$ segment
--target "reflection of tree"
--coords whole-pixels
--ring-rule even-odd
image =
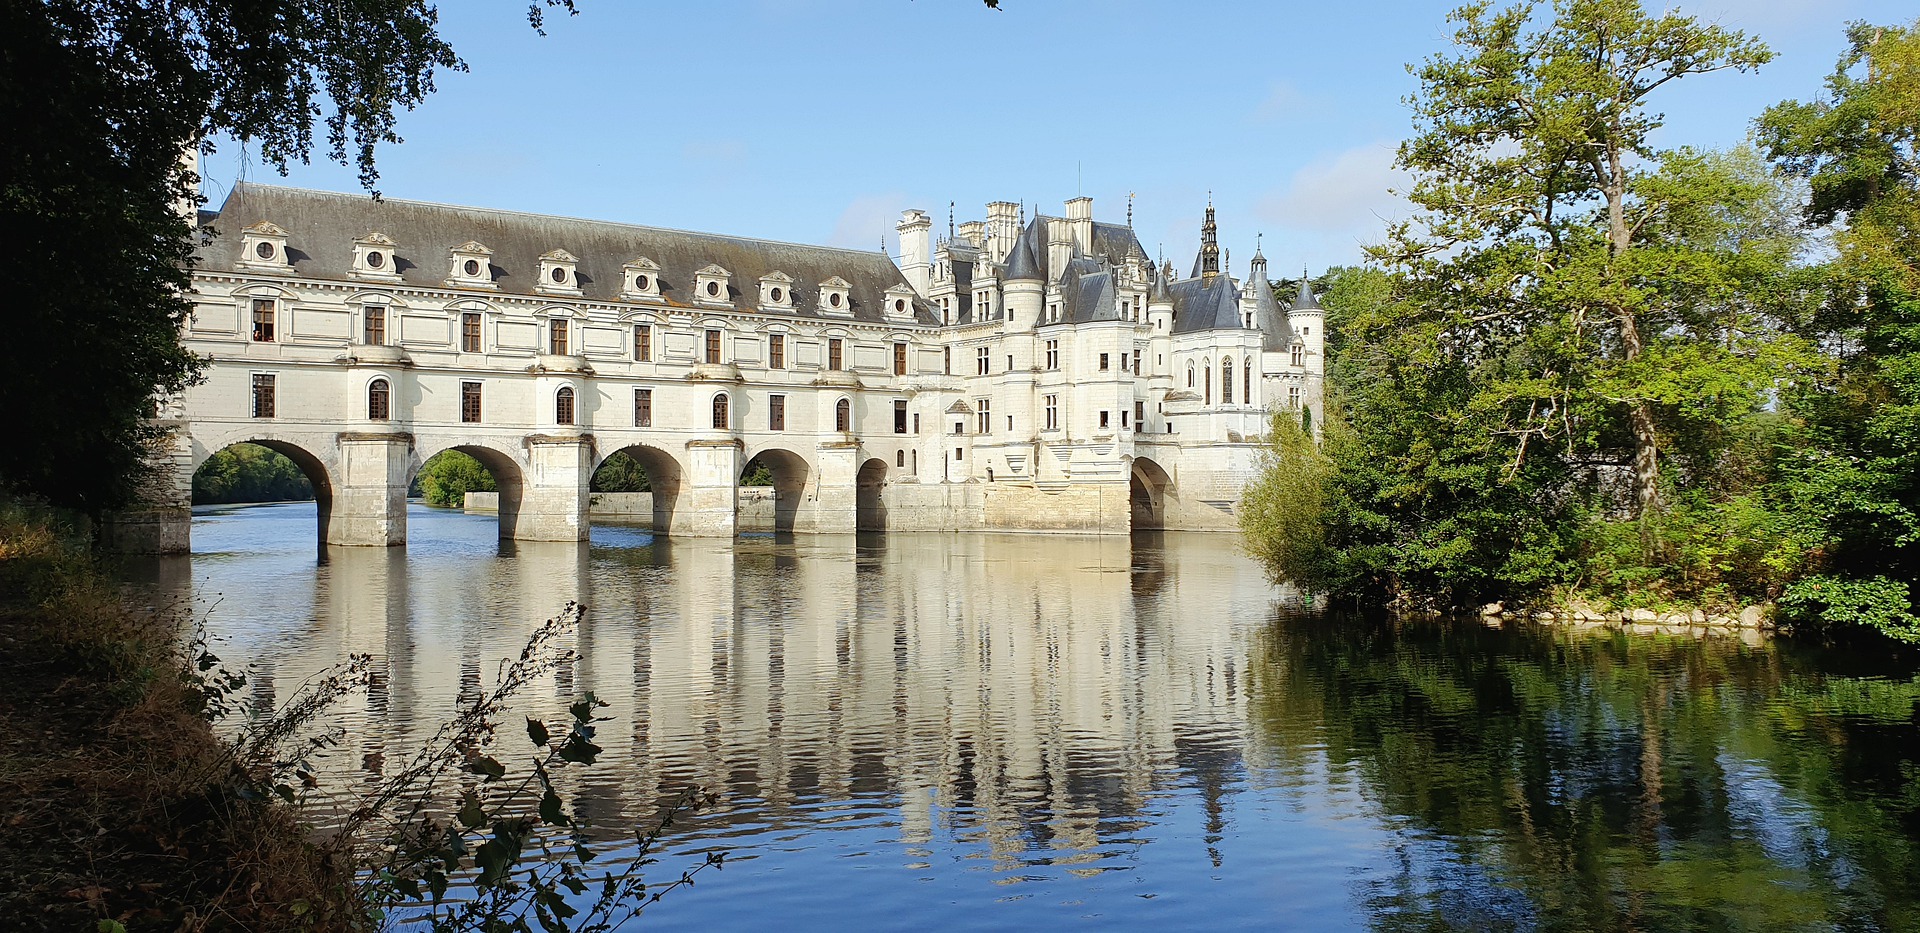
[[[1786,651],[1753,650],[1727,642],[1346,619],[1292,621],[1265,634],[1251,665],[1249,764],[1268,771],[1349,774],[1394,830],[1396,872],[1367,884],[1363,898],[1380,929],[1851,928],[1911,927],[1919,921],[1920,865],[1912,843],[1920,823],[1920,753],[1914,708],[1920,684],[1826,678]]]

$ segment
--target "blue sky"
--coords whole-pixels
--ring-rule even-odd
[[[406,143],[379,151],[384,195],[877,250],[904,207],[927,209],[943,234],[951,200],[961,222],[982,217],[987,200],[1012,199],[1053,214],[1079,192],[1094,197],[1096,218],[1124,222],[1131,191],[1135,226],[1150,253],[1163,249],[1185,272],[1210,191],[1235,274],[1244,274],[1258,232],[1277,272],[1351,262],[1400,208],[1391,153],[1411,125],[1402,99],[1416,88],[1404,65],[1447,48],[1446,2],[1349,3],[1151,2],[1144,0],[1004,0],[998,13],[973,0],[714,0],[693,3],[580,0],[581,15],[550,17],[545,38],[526,27],[526,0],[441,0],[443,32],[472,70],[438,77],[439,91],[398,125]],[[1686,0],[1681,10],[1762,37],[1778,56],[1757,74],[1715,74],[1674,83],[1657,102],[1669,119],[1664,145],[1728,146],[1740,142],[1757,112],[1782,98],[1815,96],[1842,48],[1845,21],[1912,22],[1911,5],[1876,0]],[[214,206],[236,179],[357,191],[352,171],[317,159],[283,179],[229,141],[202,168]]]

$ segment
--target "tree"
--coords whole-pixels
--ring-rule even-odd
[[[1806,383],[1788,397],[1789,408],[1804,419],[1780,498],[1813,572],[1790,589],[1784,602],[1801,617],[1866,625],[1910,641],[1920,641],[1920,615],[1913,583],[1920,578],[1920,20],[1907,27],[1849,26],[1849,48],[1828,81],[1826,98],[1811,103],[1788,101],[1769,109],[1757,124],[1774,160],[1809,183],[1806,221],[1833,230],[1836,257],[1827,267],[1831,299],[1803,328],[1839,362],[1836,379]]]
[[[0,126],[0,224],[29,236],[34,248],[0,251],[0,273],[11,289],[10,349],[0,372],[0,396],[17,401],[10,414],[21,442],[0,451],[0,487],[98,514],[135,498],[157,430],[149,423],[155,395],[175,394],[194,382],[199,365],[178,343],[192,253],[197,180],[181,153],[219,133],[253,145],[276,167],[309,157],[316,121],[325,127],[327,157],[356,164],[365,185],[374,185],[374,147],[396,141],[394,116],[431,93],[436,69],[464,67],[437,33],[437,12],[426,0],[178,0],[163,4],[70,0],[10,0],[0,5]],[[59,403],[28,403],[57,390]],[[538,29],[544,7],[535,4],[529,16]],[[545,1],[571,11],[566,0]]]
[[[608,493],[622,493],[651,492],[650,476],[640,463],[624,452],[615,452],[598,468],[592,477],[590,487],[593,492]]]
[[[1767,48],[1743,35],[1672,13],[1649,17],[1636,0],[1557,0],[1550,22],[1534,27],[1539,4],[1527,1],[1493,14],[1485,1],[1454,11],[1459,57],[1436,56],[1415,70],[1422,91],[1412,98],[1418,135],[1400,146],[1398,164],[1419,176],[1409,196],[1424,213],[1418,226],[1402,225],[1378,254],[1402,268],[1430,305],[1456,317],[1452,335],[1476,343],[1489,338],[1503,344],[1543,337],[1523,365],[1506,374],[1509,422],[1498,429],[1519,440],[1518,459],[1536,441],[1568,440],[1571,408],[1593,419],[1619,420],[1630,455],[1637,513],[1660,510],[1661,410],[1670,400],[1637,384],[1646,374],[1680,365],[1701,376],[1729,362],[1725,353],[1678,359],[1665,337],[1687,316],[1686,298],[1666,286],[1689,271],[1687,257],[1645,249],[1672,196],[1706,194],[1672,187],[1648,191],[1663,168],[1670,178],[1688,168],[1648,144],[1663,118],[1648,108],[1653,94],[1679,78],[1726,69],[1752,70],[1770,59]],[[1607,381],[1615,396],[1583,391],[1590,375]]]
[[[475,458],[456,450],[445,450],[429,459],[421,468],[416,481],[428,505],[452,508],[464,507],[466,494],[470,492],[495,492],[498,488],[492,474]]]
[[[192,502],[196,504],[252,503],[314,499],[314,493],[310,482],[293,461],[281,454],[259,445],[242,443],[216,452],[194,472],[192,480]]]

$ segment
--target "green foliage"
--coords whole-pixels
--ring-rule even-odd
[[[1920,643],[1920,617],[1908,582],[1879,576],[1869,578],[1821,576],[1799,579],[1789,586],[1779,602],[1788,621],[1819,626],[1851,626],[1877,630],[1893,638],[1910,643]]]
[[[0,68],[0,225],[34,234],[35,249],[0,251],[0,276],[11,283],[8,354],[0,372],[0,397],[16,400],[9,419],[20,442],[0,450],[0,486],[97,515],[134,499],[151,476],[148,455],[161,433],[150,421],[156,396],[174,396],[196,380],[201,365],[178,342],[190,306],[184,297],[193,251],[197,179],[180,157],[185,148],[218,133],[252,143],[272,165],[307,158],[323,100],[329,157],[355,160],[364,182],[373,183],[373,147],[394,140],[394,113],[425,98],[437,67],[462,67],[436,32],[436,13],[425,0],[370,0],[345,13],[338,4],[313,0],[185,0],[162,5],[46,0],[0,5],[0,32],[8,37]],[[58,405],[28,402],[57,391]]]
[[[422,494],[428,505],[452,508],[464,507],[466,493],[471,492],[493,492],[498,490],[494,477],[477,459],[457,450],[445,450],[429,459],[421,468],[416,479]]]
[[[624,452],[615,452],[596,470],[591,480],[591,491],[602,493],[627,493],[648,492],[652,490],[649,476],[641,464]]]
[[[1325,567],[1328,557],[1323,521],[1334,463],[1316,444],[1312,435],[1287,409],[1273,412],[1257,478],[1244,488],[1238,517],[1250,553],[1264,561],[1276,578],[1293,581],[1311,591],[1326,588]]]
[[[242,443],[216,452],[195,471],[192,480],[192,500],[194,504],[216,504],[310,500],[314,498],[312,486],[302,471],[288,457],[258,445]]]
[[[743,471],[740,481],[740,485],[745,486],[766,487],[774,485],[774,476],[770,468],[758,458],[754,458]]]

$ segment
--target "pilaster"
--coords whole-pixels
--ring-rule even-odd
[[[676,504],[673,534],[680,535],[714,537],[732,537],[736,532],[736,502],[740,472],[742,468],[740,443],[735,437],[697,439],[688,443],[688,474]]]
[[[528,464],[512,537],[521,540],[550,541],[579,541],[588,538],[590,527],[587,516],[591,478],[595,461],[592,436],[580,434],[553,435],[541,434],[526,437]]]
[[[817,491],[809,522],[795,530],[819,533],[855,533],[858,525],[858,501],[857,474],[861,457],[861,448],[856,440],[822,442],[816,451]]]

